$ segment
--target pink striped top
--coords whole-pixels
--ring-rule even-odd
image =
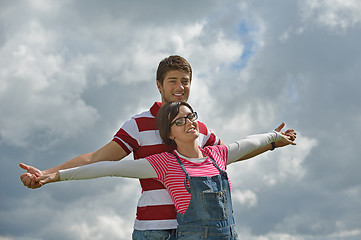
[[[158,176],[158,180],[167,188],[170,196],[173,201],[178,212],[183,213],[187,210],[191,196],[186,189],[184,185],[185,174],[181,168],[175,156],[170,153],[166,152],[159,154],[153,155],[146,158],[155,170]],[[213,165],[209,157],[204,161],[200,163],[196,163],[183,158],[178,155],[190,176],[213,176],[219,174],[219,170]],[[212,156],[215,161],[222,170],[226,170],[226,165],[228,153],[228,148],[224,145],[219,145],[215,146],[208,146],[201,150],[208,155]]]

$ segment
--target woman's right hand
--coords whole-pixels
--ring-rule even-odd
[[[41,186],[36,180],[36,178],[42,176],[43,174],[43,172],[36,168],[32,166],[24,164],[25,163],[20,163],[19,166],[23,169],[27,171],[26,173],[22,173],[20,176],[20,178],[22,182],[26,187],[34,189],[37,188],[41,187]]]
[[[36,178],[36,179],[39,183],[42,186],[48,183],[60,181],[60,175],[58,170],[57,172],[49,174],[43,175],[39,177]]]

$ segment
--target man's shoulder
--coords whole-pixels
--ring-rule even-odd
[[[132,119],[143,118],[155,118],[155,117],[157,114],[160,107],[160,103],[156,102],[149,108],[151,109],[146,110],[132,116]]]
[[[144,111],[140,113],[136,114],[132,116],[132,119],[147,118],[156,118],[151,114],[150,110],[146,110],[148,111]]]
[[[199,121],[198,120],[198,124],[199,132],[202,134],[207,135],[208,131],[207,127],[206,126],[203,122]]]
[[[131,133],[135,136],[135,133],[137,133],[148,130],[154,130],[157,128],[155,124],[156,124],[156,120],[154,116],[152,114],[150,110],[147,110],[140,113],[136,114],[132,116],[128,120],[124,122],[121,128],[124,131]]]

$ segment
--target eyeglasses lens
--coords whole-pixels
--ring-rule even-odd
[[[196,112],[192,112],[194,113],[190,113],[187,117],[184,117],[176,119],[174,123],[178,126],[182,126],[186,124],[187,119],[188,119],[192,122],[196,120],[197,118],[197,114]]]

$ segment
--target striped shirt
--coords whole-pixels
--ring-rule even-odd
[[[134,159],[144,158],[158,153],[169,152],[175,150],[164,144],[160,136],[156,121],[156,117],[162,103],[156,102],[149,110],[134,116],[129,120],[123,124],[121,128],[116,134],[112,140],[116,142],[129,154],[133,151]],[[137,205],[137,214],[134,226],[134,229],[141,230],[149,230],[172,229],[177,228],[176,211],[173,202],[163,184],[155,179],[139,179],[142,189],[142,194]],[[216,145],[221,141],[212,133],[208,130],[204,123],[198,122],[199,130],[200,134],[197,140],[200,147]]]
[[[165,152],[165,153],[153,155],[146,158],[155,170],[158,176],[158,178],[167,188],[171,198],[175,204],[177,211],[183,214],[187,209],[191,198],[191,194],[186,189],[184,185],[185,174],[179,164],[176,158],[173,154]],[[202,162],[197,163],[186,159],[178,154],[179,157],[188,173],[192,177],[208,176],[210,177],[219,174],[219,170],[215,167],[209,157],[208,157]],[[217,146],[206,147],[200,150],[213,158],[217,164],[222,170],[226,169],[228,150],[227,146],[223,145],[219,145]],[[176,155],[178,153],[172,152]]]

